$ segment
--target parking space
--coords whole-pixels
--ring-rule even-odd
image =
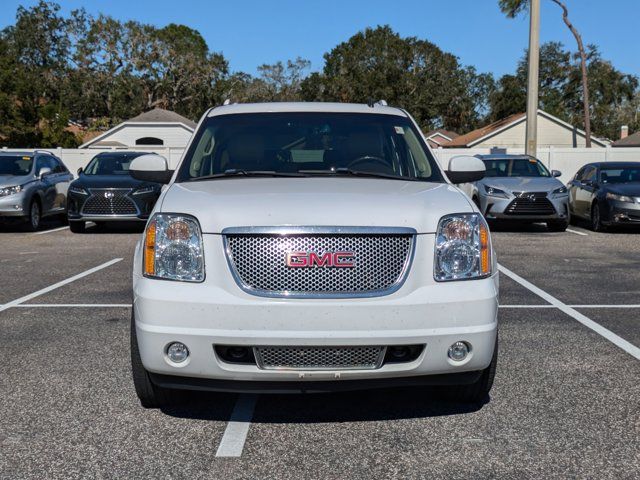
[[[64,229],[40,235],[6,229],[1,231],[0,269],[6,281],[0,293],[0,348],[2,359],[0,418],[0,478],[482,478],[636,478],[640,477],[640,357],[633,354],[640,345],[640,234],[633,232],[602,234],[572,226],[575,232],[551,233],[536,225],[527,228],[496,228],[493,239],[502,268],[500,296],[500,359],[490,402],[479,407],[449,402],[430,389],[401,389],[321,395],[263,395],[251,397],[228,394],[191,394],[184,405],[161,410],[143,410],[135,397],[129,371],[129,314],[132,251],[141,231],[125,226],[116,230],[75,235]]]

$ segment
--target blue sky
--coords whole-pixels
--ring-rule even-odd
[[[479,71],[493,73],[497,76],[512,72],[527,45],[528,20],[526,16],[512,20],[505,18],[498,9],[497,0],[405,0],[401,2],[390,0],[262,0],[200,0],[119,0],[97,1],[59,0],[65,12],[84,6],[92,14],[101,12],[123,20],[132,19],[161,26],[171,23],[182,23],[201,32],[211,49],[222,52],[229,61],[232,70],[254,73],[258,65],[301,56],[312,61],[312,70],[321,70],[323,63],[322,54],[369,25],[387,24],[404,36],[415,36],[432,41],[444,50],[457,55],[463,64],[476,66]],[[572,20],[582,34],[585,42],[598,45],[603,55],[622,71],[640,76],[640,44],[638,39],[640,0],[566,0]],[[562,22],[560,9],[549,0],[542,0],[541,41],[558,40],[575,50],[575,40]],[[31,6],[37,1],[2,0],[0,12],[0,28],[13,23],[18,5]]]

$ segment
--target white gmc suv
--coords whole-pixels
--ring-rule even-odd
[[[163,156],[147,155],[136,158],[130,167],[135,178],[167,183],[135,252],[131,333],[132,367],[136,391],[143,406],[156,407],[174,401],[179,390],[309,392],[427,384],[444,386],[457,400],[479,402],[487,398],[495,373],[497,354],[498,273],[487,224],[472,202],[454,184],[479,180],[484,174],[484,163],[473,157],[454,157],[443,172],[414,121],[406,111],[379,103],[371,105],[312,103],[235,104],[213,108],[203,116],[176,170],[170,171]]]

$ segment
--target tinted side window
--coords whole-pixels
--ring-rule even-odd
[[[574,180],[578,181],[581,180],[581,179],[583,175],[585,170],[586,170],[583,166],[576,174],[575,173]]]
[[[49,162],[51,166],[53,174],[54,173],[65,173],[66,169],[58,159],[54,157],[48,157]]]
[[[588,167],[590,168],[586,169],[583,175],[582,180],[584,182],[594,182],[596,178],[596,168],[594,167]]]

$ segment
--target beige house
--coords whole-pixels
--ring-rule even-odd
[[[486,148],[523,149],[525,145],[526,113],[518,113],[457,137],[442,145],[443,148]],[[585,133],[576,127],[542,110],[538,110],[537,119],[537,147],[557,147],[572,148],[585,147]],[[606,147],[608,142],[592,136],[592,147]]]
[[[185,148],[196,126],[194,122],[174,112],[159,108],[155,108],[122,123],[82,144],[79,148],[103,148],[107,147],[124,148],[134,148],[138,146],[152,146]]]

